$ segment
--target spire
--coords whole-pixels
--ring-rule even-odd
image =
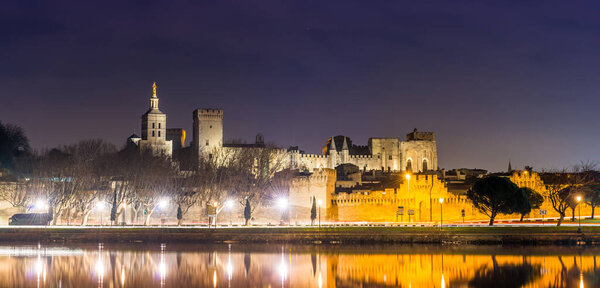
[[[152,89],[153,87],[153,91],[152,96],[150,100],[150,108],[151,110],[158,109],[158,104],[157,91],[156,93],[157,87],[156,82],[153,82]]]
[[[347,141],[347,137],[344,136],[344,138],[342,150],[349,150],[348,147]]]
[[[332,135],[331,140],[330,149],[330,153],[331,153],[337,150],[336,148],[335,141],[334,137]]]
[[[509,159],[508,168],[508,172],[512,172],[513,170],[512,169],[511,162]]]

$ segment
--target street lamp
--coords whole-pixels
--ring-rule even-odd
[[[443,204],[444,200],[443,198],[439,198],[440,208],[440,230],[442,230],[443,222]]]
[[[103,201],[99,201],[98,203],[97,201],[96,208],[99,212],[100,210],[101,225],[103,225],[103,213],[106,203]]]
[[[43,199],[38,199],[35,204],[34,209],[37,210],[42,211],[47,210],[48,206],[46,202],[47,201],[41,200]]]
[[[581,199],[581,196],[577,195],[579,196],[576,196],[576,198],[579,208],[578,207],[579,213],[579,220],[578,229],[578,233],[581,233],[582,232],[581,227],[581,207],[580,203]]]
[[[317,204],[319,213],[318,218],[319,216],[319,230],[321,227],[321,205],[322,201],[319,199],[318,201],[317,199]]]
[[[160,214],[161,220],[161,225],[164,225],[166,222],[166,218],[165,209],[168,207],[169,203],[169,199],[167,198],[163,198],[159,201],[158,205],[161,210],[161,216]]]
[[[159,201],[159,206],[161,209],[165,209],[168,205],[169,204],[169,200],[166,198],[164,198]]]
[[[225,204],[228,210],[229,214],[230,222],[230,226],[232,226],[232,212],[234,205],[234,201],[232,200],[227,200]]]
[[[288,199],[282,197],[277,200],[277,204],[281,210],[282,212],[282,219],[281,219],[284,224],[285,220],[284,222],[285,219],[284,216],[287,211],[288,207]]]
[[[285,198],[279,198],[277,202],[277,203],[280,208],[280,209],[285,210],[287,209],[288,204],[288,200]]]

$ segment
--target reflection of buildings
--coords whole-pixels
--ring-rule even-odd
[[[5,287],[62,287],[94,287],[100,283],[105,287],[292,287],[362,287],[366,286],[397,287],[440,287],[443,275],[446,287],[471,287],[475,283],[486,283],[493,281],[515,287],[577,287],[582,278],[585,287],[594,287],[594,281],[600,271],[596,266],[595,251],[585,252],[581,256],[575,252],[564,252],[564,248],[555,250],[560,256],[552,255],[552,248],[545,248],[542,254],[528,255],[532,249],[516,251],[505,251],[501,254],[490,254],[501,252],[492,248],[477,248],[467,247],[454,249],[442,255],[437,248],[418,246],[403,246],[383,250],[354,246],[350,247],[336,246],[333,251],[319,251],[321,247],[284,247],[280,250],[263,247],[261,251],[247,252],[223,249],[184,249],[178,252],[170,251],[168,245],[151,251],[98,249],[75,250],[71,253],[52,253],[53,248],[40,247],[38,254],[13,252],[7,253],[7,249],[0,249],[0,286]],[[516,273],[520,275],[519,279],[498,279]],[[181,250],[180,246],[172,249]]]

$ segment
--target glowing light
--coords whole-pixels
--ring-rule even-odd
[[[96,271],[98,278],[99,283],[101,283],[103,282],[104,270],[104,265],[101,254],[100,256],[99,254],[96,264]]]
[[[278,206],[283,210],[287,209],[288,205],[288,199],[286,198],[279,198],[277,202]]]
[[[580,283],[579,287],[582,288],[584,288],[583,275],[584,274],[580,273]]]
[[[227,262],[227,267],[228,279],[231,280],[232,278],[233,268],[232,263],[230,258],[228,264]]]
[[[121,286],[124,286],[125,280],[125,272],[124,268],[122,268],[121,273]]]
[[[443,204],[444,200],[443,198],[439,198],[439,203],[442,204]]]
[[[577,203],[578,202],[582,201],[581,200],[581,196],[576,196]]]
[[[166,244],[161,244],[161,250],[159,267],[160,279],[160,286],[163,287],[165,286],[167,269],[165,258],[165,256]]]
[[[213,273],[213,286],[216,287],[217,287],[217,278],[216,269]]]
[[[160,200],[159,205],[160,208],[163,209],[167,207],[169,203],[169,200],[166,198],[164,198]]]
[[[445,288],[446,286],[445,279],[444,281],[444,276],[442,273],[441,284],[441,288]]]
[[[281,264],[280,262],[279,270],[281,278],[282,284],[285,280],[287,275],[288,269],[288,268],[285,261],[284,254],[282,251],[281,260]]]
[[[321,272],[319,272],[318,281],[318,287],[321,288],[323,283]]]
[[[408,181],[409,179],[410,181],[411,175],[407,173],[406,175],[405,173],[405,177]]]
[[[232,200],[227,200],[225,204],[227,205],[225,206],[229,209],[232,209],[234,206],[234,201]]]
[[[320,206],[321,206],[322,202],[320,199],[318,200],[317,201],[317,205]]]
[[[96,203],[96,209],[100,210],[104,210],[105,206],[106,208],[106,203],[104,201],[100,201]]]
[[[38,276],[38,277],[42,274],[43,270],[43,264],[41,260],[41,256],[39,254],[37,258],[35,268],[36,266],[36,272]]]
[[[44,211],[42,210],[47,210],[48,206],[45,200],[38,199],[34,207],[37,210]]]

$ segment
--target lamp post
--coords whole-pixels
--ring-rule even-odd
[[[216,230],[217,227],[217,216],[220,211],[219,212],[218,206],[218,202],[214,202],[213,205],[215,208],[216,214],[215,212],[214,222],[214,226]]]
[[[407,192],[410,193],[410,180],[411,176],[408,172],[405,176],[405,178],[406,178],[408,182],[407,183]]]
[[[322,201],[319,199],[318,201],[317,199],[318,213],[318,219],[319,217],[318,222],[319,220],[318,224],[319,224],[318,226],[320,230],[321,226],[321,205]]]
[[[158,205],[161,211],[161,225],[164,225],[166,221],[166,217],[165,212],[166,209],[169,204],[169,199],[167,198],[162,198],[159,202],[159,204]],[[150,221],[151,220],[147,221],[150,222]]]
[[[101,227],[103,224],[103,211],[105,207],[105,202],[103,201],[99,201],[98,203],[97,201],[96,207],[97,209],[100,213]]]
[[[283,225],[285,222],[285,213],[289,213],[287,212],[288,206],[288,200],[285,198],[279,198],[277,202],[280,209],[281,209],[282,213],[281,217],[282,217],[281,221]]]
[[[439,198],[440,208],[440,230],[442,230],[443,224],[443,204],[444,200],[443,198]]]
[[[226,203],[227,208],[228,208],[230,224],[230,228],[232,225],[232,211],[234,204],[233,200],[228,200]]]
[[[576,198],[579,208],[578,207],[579,213],[579,220],[578,229],[578,233],[581,233],[582,232],[581,225],[581,205],[580,207],[581,196],[576,196]]]

